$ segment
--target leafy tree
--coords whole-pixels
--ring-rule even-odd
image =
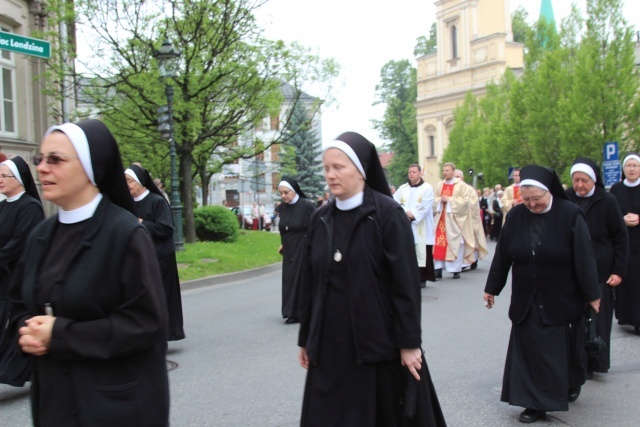
[[[390,184],[397,186],[406,181],[407,171],[408,166],[413,163],[418,163],[416,111],[414,104],[417,94],[417,73],[408,60],[386,62],[381,71],[381,82],[376,85],[376,100],[374,105],[386,103],[385,113],[382,120],[373,120],[374,127],[388,143],[388,148],[395,154],[388,167]]]
[[[175,91],[173,107],[175,145],[177,151],[181,199],[184,206],[186,242],[196,241],[193,213],[194,178],[199,176],[203,188],[207,187],[209,177],[227,163],[253,156],[268,148],[272,142],[250,140],[248,145],[240,144],[241,135],[249,134],[262,119],[280,113],[283,97],[280,87],[283,79],[298,88],[314,82],[329,89],[331,80],[337,72],[337,65],[331,60],[321,60],[302,47],[264,39],[253,15],[254,10],[265,2],[258,0],[174,0],[163,2],[129,2],[122,0],[81,0],[76,3],[79,18],[95,38],[91,43],[96,56],[86,68],[92,71],[91,83],[85,90],[120,143],[126,162],[140,161],[158,176],[166,180],[169,143],[159,137],[157,129],[157,107],[166,103],[165,85],[158,81],[157,64],[153,57],[159,46],[159,40],[168,39],[182,52],[178,75],[169,81]],[[283,131],[274,143],[282,142]]]
[[[525,43],[530,34],[532,30],[528,23],[527,24],[528,12],[520,5],[512,15],[512,23],[513,41],[521,43]]]
[[[312,127],[312,117],[304,104],[298,103],[293,110],[287,132],[291,133],[287,142],[282,144],[284,163],[291,166],[283,170],[283,176],[287,172],[297,181],[303,191],[309,198],[313,198],[323,193],[324,181],[322,174],[322,169],[320,161],[321,153],[319,141],[317,133]]]
[[[431,26],[428,38],[424,36],[419,36],[416,41],[416,45],[414,48],[414,56],[417,57],[437,52],[437,27],[435,21]]]

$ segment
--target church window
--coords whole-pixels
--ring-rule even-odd
[[[451,34],[452,54],[452,59],[457,59],[458,57],[458,53],[457,32],[457,28],[454,24],[451,28]]]
[[[15,97],[16,93],[15,86],[15,62],[13,53],[6,50],[0,50],[0,134],[5,134],[16,135],[16,111],[17,105]],[[3,32],[11,32],[10,28],[0,27]]]

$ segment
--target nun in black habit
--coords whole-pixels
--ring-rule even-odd
[[[299,323],[298,290],[297,286],[299,282],[302,260],[310,217],[316,209],[315,205],[308,200],[296,181],[288,177],[283,177],[277,188],[283,200],[279,207],[279,230],[281,238],[281,244],[278,251],[283,256],[282,277],[282,314],[286,324]]]
[[[512,268],[512,288],[509,315],[512,326],[504,373],[501,400],[512,405],[526,408],[520,415],[520,422],[530,423],[544,417],[547,411],[568,411],[568,402],[576,401],[586,377],[586,353],[584,349],[584,313],[588,303],[597,313],[599,309],[600,295],[594,254],[585,218],[579,207],[569,201],[554,170],[531,164],[521,169],[521,196],[523,203],[516,206],[509,212],[500,235],[486,284],[484,298],[486,307],[490,309],[506,284],[509,272]]]
[[[326,181],[335,199],[313,212],[303,260],[300,313],[299,352],[300,365],[308,370],[301,419],[301,426],[441,426],[445,423],[421,347],[419,270],[417,265],[413,235],[402,207],[393,200],[374,145],[358,133],[346,132],[328,144],[323,153],[323,164]]]
[[[640,334],[640,203],[640,155],[631,152],[623,161],[623,181],[616,183],[611,187],[610,192],[618,201],[623,219],[627,227],[629,239],[629,262],[621,284],[615,290],[616,297],[615,304],[615,315],[620,325],[629,325],[635,328],[635,333]]]
[[[0,192],[8,198],[0,202],[0,383],[21,387],[30,377],[31,367],[30,359],[19,350],[15,333],[10,336],[6,327],[10,314],[9,291],[15,266],[22,253],[27,237],[37,224],[45,218],[39,195],[28,165],[21,157],[17,156],[0,164]]]
[[[40,152],[34,158],[42,188],[42,196],[59,207],[58,213],[39,224],[27,239],[25,252],[18,264],[10,295],[13,310],[10,327],[20,332],[19,344],[23,352],[33,356],[33,373],[31,395],[33,422],[36,427],[59,426],[168,426],[169,392],[166,365],[166,308],[159,267],[151,240],[134,214],[133,201],[127,189],[119,151],[115,139],[104,124],[96,120],[88,120],[74,124],[69,123],[49,128],[42,142]]]
[[[588,377],[592,376],[594,372],[606,373],[610,366],[610,340],[614,307],[614,290],[621,282],[626,272],[628,256],[628,233],[619,207],[616,198],[605,190],[600,174],[600,169],[595,162],[586,158],[580,157],[575,159],[570,171],[573,187],[567,190],[567,196],[582,209],[585,215],[590,234],[596,260],[598,279],[602,294],[600,310],[595,317],[596,335],[602,338],[606,345],[600,348],[599,353],[588,358]]]
[[[173,341],[180,340],[185,338],[183,326],[183,316],[180,285],[173,237],[174,225],[170,207],[162,193],[157,187],[147,170],[133,163],[125,172],[125,177],[129,191],[134,200],[135,209],[138,220],[151,236],[160,266],[166,300],[168,315],[168,322],[167,341]]]

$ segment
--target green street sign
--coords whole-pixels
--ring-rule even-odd
[[[11,33],[0,31],[0,49],[43,58],[49,58],[51,55],[51,51],[50,42],[33,38],[21,36]]]

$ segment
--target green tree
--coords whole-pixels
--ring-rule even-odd
[[[417,96],[417,73],[408,60],[386,62],[380,73],[381,81],[376,86],[376,100],[374,104],[386,104],[383,120],[372,120],[374,127],[379,133],[381,137],[387,141],[387,147],[394,155],[388,167],[390,184],[397,186],[406,181],[408,166],[413,163],[418,163],[416,112],[414,104]]]
[[[416,44],[414,48],[414,56],[417,57],[437,52],[437,27],[434,21],[430,29],[429,37],[423,36],[419,36],[416,41]]]
[[[286,172],[295,172],[289,175],[296,180],[307,197],[312,198],[321,195],[324,191],[324,180],[322,174],[320,142],[318,138],[317,133],[313,128],[312,116],[304,104],[300,103],[296,105],[290,118],[290,123],[287,130],[290,134],[287,142],[282,144],[284,163],[294,165],[294,170],[283,170],[283,176]]]
[[[527,22],[528,16],[528,12],[520,5],[512,15],[512,23],[513,41],[521,43],[525,43],[530,34],[532,30]]]
[[[90,61],[94,85],[85,89],[123,147],[125,162],[139,161],[166,181],[168,142],[159,138],[157,127],[157,107],[166,103],[163,83],[158,81],[157,64],[153,57],[162,39],[168,39],[182,52],[178,75],[170,81],[175,90],[174,109],[175,141],[179,163],[180,193],[184,209],[186,242],[192,242],[196,239],[193,215],[194,201],[194,179],[198,176],[204,189],[207,185],[209,177],[227,163],[253,156],[268,148],[272,142],[249,139],[249,145],[240,144],[243,135],[250,135],[260,121],[267,117],[280,114],[283,98],[280,82],[287,81],[298,89],[314,82],[329,91],[331,79],[337,74],[337,65],[331,60],[321,60],[302,47],[264,39],[252,13],[265,2],[246,0],[176,0],[160,3],[86,0],[77,2],[79,16],[94,37],[93,49],[99,60]],[[283,138],[276,138],[275,143],[283,142]]]

